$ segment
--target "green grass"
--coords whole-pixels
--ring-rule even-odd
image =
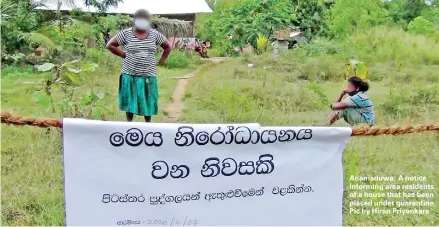
[[[313,82],[301,80],[304,72],[299,69],[305,65],[297,64],[297,68],[290,68],[290,73],[285,73],[283,65],[276,65],[273,60],[265,63],[259,62],[258,68],[249,69],[245,59],[239,59],[234,61],[230,60],[207,71],[190,81],[185,99],[186,105],[191,107],[184,110],[182,122],[200,123],[209,122],[257,122],[263,125],[311,125],[315,123],[324,121],[329,113],[329,103],[335,100],[345,85],[343,78],[343,70],[338,75],[339,81],[331,81]],[[419,216],[415,215],[358,215],[349,213],[349,202],[355,200],[347,196],[351,190],[345,190],[344,210],[344,225],[368,226],[373,225],[389,226],[406,225],[437,225],[439,221],[439,205],[438,201],[439,189],[439,173],[438,169],[439,157],[439,133],[422,133],[399,136],[357,137],[351,139],[344,152],[343,162],[345,174],[345,188],[350,184],[349,176],[414,176],[418,175],[427,177],[427,183],[434,185],[435,206],[430,208],[430,215]],[[432,84],[427,80],[421,80],[413,81],[409,84],[402,81],[387,78],[383,80],[371,82],[371,90],[368,92],[375,105],[378,126],[409,125],[439,122],[439,98],[432,90],[439,87],[439,83]],[[422,93],[429,90],[433,101],[422,102]],[[348,126],[345,122],[339,121],[334,125],[341,126]],[[386,108],[389,106],[397,106],[396,110]],[[263,68],[270,65],[271,69],[264,71]],[[399,202],[405,199],[392,199]],[[366,181],[360,184],[371,184]],[[359,199],[364,202],[369,199]]]
[[[19,127],[2,125],[1,155],[2,169],[1,181],[2,185],[2,206],[1,219],[3,225],[64,225],[62,154],[61,133],[56,129],[44,129],[33,127]],[[2,111],[24,116],[61,118],[60,112],[53,113],[50,108],[43,108],[35,97],[34,92],[42,87],[38,83],[44,78],[45,74],[37,74],[28,68],[7,67],[2,70],[1,87]],[[99,102],[109,110],[108,120],[125,120],[125,114],[118,110],[117,95],[120,68],[118,59],[112,58],[105,60],[100,59],[100,66],[98,70],[85,78],[75,93],[76,99],[88,91],[101,92],[105,93],[104,98]],[[158,67],[159,81],[159,115],[152,118],[154,122],[162,122],[165,113],[160,109],[171,101],[171,97],[178,80],[171,77],[178,77],[194,70],[196,65],[189,68],[177,70]],[[64,98],[62,92],[55,92],[53,96],[56,103]],[[139,116],[134,121],[144,121]]]
[[[314,59],[296,61],[276,59],[263,56],[256,58],[250,57],[231,59],[218,65],[209,65],[201,70],[196,77],[190,79],[184,98],[185,106],[181,121],[189,123],[256,122],[266,125],[310,125],[325,120],[328,114],[328,106],[337,96],[345,85],[343,61],[337,58],[319,56],[320,62]],[[33,127],[18,127],[2,125],[2,225],[64,225],[63,191],[62,154],[61,134],[55,128],[50,130]],[[436,202],[439,194],[439,174],[438,170],[439,156],[439,135],[434,133],[411,134],[413,135],[366,137],[352,138],[344,153],[343,161],[345,174],[345,186],[349,185],[349,175],[365,176],[370,175],[391,176],[406,175],[410,176],[419,175],[428,177],[427,183],[435,185]],[[439,107],[434,92],[423,94],[423,89],[434,90],[435,82],[421,78],[408,81],[398,80],[394,74],[372,81],[369,94],[374,102],[378,118],[378,126],[383,126],[439,122]],[[9,69],[8,73],[2,73],[2,111],[10,111],[21,116],[50,117],[59,117],[58,113],[53,113],[48,109],[43,109],[34,101],[33,94],[37,86],[30,83],[38,81],[42,75],[33,73],[27,69],[23,72],[18,69]],[[434,225],[439,223],[439,202],[431,210],[433,214],[424,216],[406,215],[402,216],[382,215],[365,216],[349,214],[348,204],[352,199],[346,196],[344,203],[344,225]],[[79,89],[78,94],[93,89],[107,94],[102,102],[116,114],[110,120],[124,120],[124,114],[117,110],[118,67],[101,68],[88,79]],[[177,80],[167,78],[181,75],[190,70],[172,70],[159,68],[160,106],[169,102]],[[382,74],[384,67],[377,64],[375,74]],[[247,68],[250,62],[255,64],[257,68]],[[161,121],[163,117],[161,113],[154,121]],[[335,125],[348,126],[344,122],[340,121]],[[57,99],[61,99],[61,94],[56,94]]]
[[[2,73],[1,93],[2,97],[2,111],[8,111],[21,116],[35,116],[58,117],[61,115],[57,112],[53,113],[50,108],[43,108],[38,102],[35,92],[42,88],[41,81],[47,74],[41,73],[35,73],[26,69],[21,71],[16,69],[12,70],[5,68],[6,73]],[[75,99],[79,99],[84,94],[93,90],[95,92],[103,92],[106,96],[99,102],[108,109],[110,116],[117,120],[124,120],[125,116],[118,109],[117,99],[120,70],[119,66],[115,63],[115,67],[105,65],[101,67],[95,72],[82,76],[83,80],[75,92]],[[176,69],[158,68],[159,100],[159,105],[162,107],[171,101],[172,94],[178,80],[172,77],[179,77],[194,70],[198,66],[194,66],[184,69]],[[53,94],[55,104],[63,99],[63,92],[56,92]],[[159,110],[159,115],[152,119],[155,121],[161,121],[164,115],[163,111]],[[142,119],[139,118],[135,120],[141,121]]]

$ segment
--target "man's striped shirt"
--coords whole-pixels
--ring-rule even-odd
[[[126,57],[123,59],[122,72],[130,75],[143,76],[157,76],[156,65],[156,60],[155,55],[157,50],[157,46],[161,45],[162,43],[166,41],[166,37],[159,32],[153,29],[150,29],[146,38],[142,39],[137,38],[134,34],[134,28],[129,28],[119,32],[115,37],[120,46],[122,46],[126,53]]]

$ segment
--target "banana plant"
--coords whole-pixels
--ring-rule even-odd
[[[268,42],[267,38],[263,35],[258,35],[257,42],[257,49],[258,55],[263,54],[265,51],[267,47]]]
[[[356,76],[364,80],[367,78],[368,70],[366,65],[362,62],[360,62],[356,60],[350,60],[350,62],[346,64],[346,68],[345,77],[348,78],[352,76]]]

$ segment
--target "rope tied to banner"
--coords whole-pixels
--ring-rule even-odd
[[[435,123],[431,124],[427,124],[414,126],[401,126],[378,128],[370,127],[366,125],[352,128],[352,136],[366,136],[389,135],[398,135],[411,133],[428,132],[439,132],[439,123]],[[51,127],[62,128],[62,121],[57,119],[43,118],[24,117],[20,116],[15,116],[11,114],[6,112],[1,112],[1,122],[6,124],[19,125],[28,125],[41,127],[46,128]]]
[[[3,123],[17,125],[29,125],[41,127],[46,128],[51,127],[62,128],[62,121],[58,120],[59,119],[39,118],[27,117],[15,116],[11,114],[6,112],[2,112],[1,115],[1,122]]]

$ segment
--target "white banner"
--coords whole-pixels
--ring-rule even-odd
[[[73,119],[63,119],[66,225],[89,225],[112,226],[116,225],[159,226],[231,226],[317,225],[342,226],[343,173],[342,166],[342,152],[350,137],[351,128],[275,127],[261,127],[257,124],[228,125],[216,124],[207,125],[197,124],[170,124],[107,122]]]

